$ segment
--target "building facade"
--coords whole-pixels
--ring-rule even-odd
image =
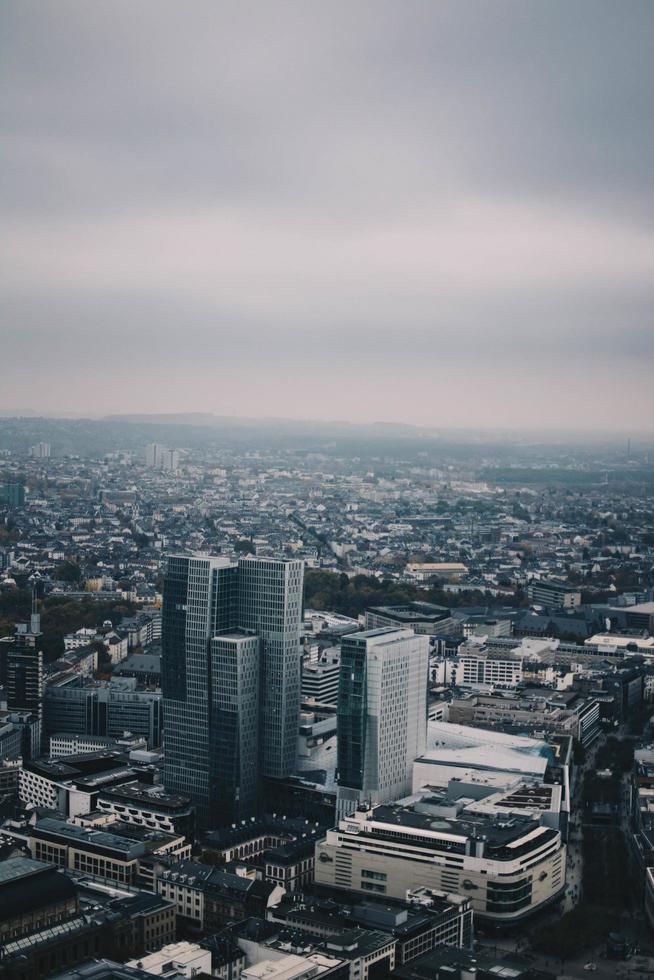
[[[432,807],[428,799],[410,806],[380,806],[365,810],[361,808],[343,820],[316,845],[315,881],[319,885],[356,892],[402,899],[413,889],[426,888],[470,897],[475,916],[499,923],[517,921],[556,899],[564,892],[566,872],[566,850],[559,831],[528,818],[496,819],[491,815],[455,815],[445,820],[441,806]]]
[[[300,640],[303,561],[267,558],[244,558],[237,565],[225,559],[172,556],[169,560],[164,584],[162,681],[166,718],[165,741],[165,784],[170,791],[190,794],[201,825],[224,823],[255,812],[258,775],[285,776],[295,769],[300,701]]]
[[[429,639],[410,630],[389,627],[348,635],[342,640],[338,711],[338,777],[337,813],[341,816],[353,811],[360,802],[377,803],[394,800],[411,793],[413,761],[424,751],[426,743]]]

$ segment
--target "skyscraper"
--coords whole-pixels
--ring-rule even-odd
[[[426,744],[429,638],[409,630],[389,627],[344,636],[342,640],[338,706],[338,773],[337,814],[340,818],[354,811],[360,801],[375,804],[400,798],[412,792],[412,762],[424,751]]]
[[[51,447],[50,443],[40,442],[37,444],[30,447],[29,452],[30,457],[41,459],[50,458],[51,454]]]
[[[210,759],[216,762],[213,775],[213,790],[216,801],[220,804],[225,821],[236,821],[255,812],[257,804],[258,776],[260,637],[239,629],[220,633],[211,639],[211,666],[212,706]]]
[[[153,443],[151,444],[147,444],[145,448],[145,465],[152,468],[156,468],[160,466],[160,461],[162,448],[159,444]]]
[[[303,573],[304,566],[302,560],[247,557],[239,560],[238,626],[255,631],[262,639],[260,702],[260,773],[265,776],[282,777],[290,774],[295,769],[300,701],[301,663],[299,647],[302,609]]]
[[[226,559],[175,556],[169,558],[164,583],[162,619],[162,686],[164,697],[164,743],[165,751],[164,780],[167,789],[190,795],[197,808],[199,820],[206,822],[214,804],[210,766],[216,761],[210,759],[211,681],[210,638],[220,629],[232,628],[237,568]]]
[[[4,689],[8,710],[33,717],[33,724],[28,724],[23,728],[22,752],[26,759],[39,754],[43,713],[44,679],[44,664],[43,653],[40,648],[42,637],[40,626],[40,616],[37,611],[36,587],[33,583],[32,596],[32,611],[29,624],[18,624],[13,637],[5,637],[0,640],[0,688]]]
[[[300,697],[300,635],[303,565],[302,561],[265,558],[246,558],[235,564],[224,558],[169,557],[164,583],[162,629],[162,681],[164,700],[165,787],[190,795],[197,807],[199,823],[224,823],[255,811],[258,775],[288,775],[295,768]]]

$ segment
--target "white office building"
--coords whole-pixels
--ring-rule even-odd
[[[337,813],[342,816],[352,812],[362,800],[371,805],[396,800],[411,793],[413,761],[425,751],[427,722],[427,691],[429,664],[429,639],[408,629],[388,627],[349,635],[342,639],[338,711],[338,776]]]

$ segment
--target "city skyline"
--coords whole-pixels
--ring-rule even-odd
[[[651,387],[653,244],[649,113],[654,77],[649,50],[651,5],[595,3],[402,4],[335,4],[221,5],[197,3],[193,18],[175,4],[101,4],[5,4],[0,117],[5,135],[2,308],[3,406],[58,413],[185,412],[398,422],[449,428],[488,426],[613,431],[647,427],[654,413]]]

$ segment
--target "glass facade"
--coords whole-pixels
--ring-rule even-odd
[[[162,677],[165,719],[165,783],[168,790],[190,795],[197,808],[199,823],[219,825],[255,811],[257,774],[285,777],[295,769],[300,701],[300,635],[303,574],[303,561],[266,558],[243,558],[237,566],[222,558],[169,557],[164,583],[162,625]]]
[[[296,762],[300,699],[301,667],[300,638],[304,563],[300,560],[247,557],[239,561],[238,617],[241,628],[255,631],[262,639],[260,691],[260,773],[265,776],[282,777],[293,772]]]
[[[346,636],[342,639],[338,705],[338,785],[362,791],[365,763],[366,726],[367,712],[367,685],[366,680],[367,644],[365,639],[351,639]]]

